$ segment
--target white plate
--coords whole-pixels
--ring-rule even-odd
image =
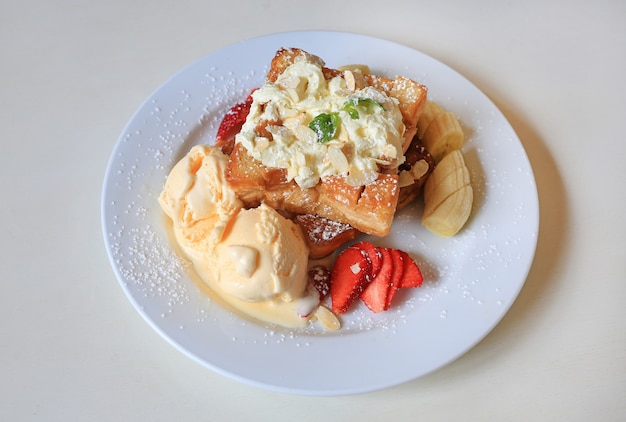
[[[171,78],[143,104],[124,129],[110,159],[103,186],[102,215],[105,242],[114,271],[129,299],[155,330],[184,353],[217,372],[252,385],[283,392],[311,395],[340,395],[367,392],[396,385],[429,373],[456,359],[487,335],[506,313],[524,283],[535,253],[539,224],[537,191],[532,170],[520,141],[502,114],[485,95],[458,73],[428,56],[399,44],[366,36],[333,32],[298,32],[269,35],[241,42],[206,56]],[[265,326],[246,320],[212,300],[194,281],[192,269],[179,258],[170,242],[157,197],[172,166],[195,144],[212,143],[220,120],[226,109],[262,83],[270,60],[279,47],[300,47],[323,58],[330,67],[354,63],[367,63],[375,73],[391,76],[402,74],[428,86],[430,98],[457,114],[468,136],[463,150],[475,188],[475,204],[469,225],[453,239],[438,238],[420,226],[421,205],[418,201],[398,214],[389,237],[375,240],[378,244],[406,249],[417,259],[427,280],[423,288],[402,292],[392,310],[375,316],[360,305],[344,317],[344,328],[337,332],[326,332],[316,326],[300,331]]]

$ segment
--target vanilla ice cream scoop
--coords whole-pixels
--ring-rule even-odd
[[[215,247],[215,254],[219,263],[218,275],[217,279],[221,289],[226,293],[246,302],[257,302],[275,300],[289,302],[302,296],[306,288],[307,280],[308,251],[305,242],[298,226],[267,205],[262,204],[257,208],[240,211],[233,219],[221,242]]]
[[[162,208],[172,221],[174,233],[180,245],[187,253],[193,257],[210,254],[215,246],[220,241],[229,221],[243,206],[241,202],[223,176],[228,160],[228,156],[222,153],[216,146],[200,145],[193,147],[184,158],[179,161],[171,170],[159,199]]]
[[[191,261],[198,276],[223,301],[244,314],[256,319],[289,327],[302,327],[308,323],[319,303],[319,293],[308,284],[308,250],[299,227],[272,208],[264,205],[246,211],[224,176],[229,157],[213,146],[194,146],[173,168],[158,199],[163,211],[172,221],[172,230],[177,242]]]

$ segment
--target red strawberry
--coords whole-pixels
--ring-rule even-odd
[[[326,297],[330,290],[330,284],[331,274],[329,268],[325,266],[321,265],[317,265],[309,269],[308,274],[308,280],[317,290],[319,292],[320,300],[321,301]]]
[[[368,274],[371,272],[371,263],[367,255],[363,250],[356,248],[347,248],[336,259],[331,275],[331,289],[332,309],[334,313],[339,314],[345,313],[353,302],[361,293],[370,281]]]
[[[360,297],[369,309],[376,313],[383,311],[388,309],[387,300],[389,290],[393,279],[394,265],[394,260],[388,248],[379,248],[382,257],[382,261],[380,270],[376,276],[361,294]]]
[[[423,282],[423,276],[420,269],[414,260],[404,251],[399,251],[403,255],[404,267],[403,275],[400,281],[400,288],[413,288],[420,287]]]
[[[393,299],[393,298],[400,287],[404,272],[404,257],[401,250],[395,249],[388,249],[390,255],[393,262],[393,273],[392,277],[390,281],[390,285],[388,290],[385,305],[385,310],[389,308]]]
[[[220,147],[225,153],[229,154],[232,149],[235,135],[240,131],[250,111],[251,105],[253,100],[252,95],[253,90],[248,96],[245,101],[234,105],[224,116],[217,131],[216,140],[216,146]]]
[[[366,252],[372,264],[372,267],[370,275],[370,279],[374,279],[380,270],[382,263],[382,256],[380,251],[378,247],[371,243],[366,241],[362,241],[349,246],[352,247],[361,249]]]

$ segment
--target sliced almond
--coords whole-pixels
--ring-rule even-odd
[[[415,179],[414,179],[409,171],[404,170],[399,173],[398,186],[400,188],[412,185],[414,183]]]
[[[356,88],[356,82],[355,77],[352,71],[348,70],[344,70],[344,79],[346,83],[347,88],[353,92]]]
[[[347,159],[341,149],[335,146],[330,146],[327,151],[329,159],[333,167],[341,174],[347,173],[349,169],[349,164]]]
[[[260,152],[264,150],[269,146],[270,140],[266,137],[257,137],[255,140],[255,149]]]
[[[411,169],[410,172],[414,180],[416,180],[420,179],[427,173],[429,169],[429,165],[426,160],[423,159],[416,162]]]
[[[307,126],[303,125],[299,125],[292,129],[294,134],[300,141],[308,143],[317,143],[317,136],[313,130]]]

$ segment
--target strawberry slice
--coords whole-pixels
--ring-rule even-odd
[[[385,310],[389,308],[394,297],[400,287],[404,272],[404,258],[402,251],[395,249],[388,249],[390,255],[393,263],[393,273],[390,281],[390,285],[387,294],[385,304]]]
[[[320,301],[324,300],[330,291],[330,283],[331,273],[328,267],[321,265],[317,265],[310,268],[308,272],[308,279],[311,284],[316,288],[319,293]]]
[[[378,248],[382,257],[380,270],[376,276],[360,295],[361,299],[370,310],[376,313],[381,312],[388,309],[387,299],[393,277],[394,267],[394,261],[389,249],[387,248]]]
[[[232,150],[235,135],[240,131],[250,111],[252,102],[253,102],[252,95],[253,90],[248,96],[245,101],[234,105],[224,116],[218,128],[216,138],[216,146],[221,148],[225,154],[229,154]]]
[[[369,274],[371,270],[371,263],[366,253],[362,249],[348,247],[337,258],[330,276],[331,284],[330,288],[332,303],[332,309],[335,314],[341,314],[345,313],[354,301],[363,291],[370,281]]]
[[[217,131],[216,140],[216,146],[222,149],[224,153],[229,154],[232,148],[235,136],[241,129],[250,110],[250,104],[246,103],[238,103],[231,108],[224,116]]]
[[[400,288],[416,288],[421,286],[423,282],[423,276],[419,267],[415,261],[404,251],[399,251],[403,255],[404,269],[403,274],[400,283]]]
[[[380,251],[378,247],[371,243],[366,241],[362,241],[354,244],[349,247],[361,249],[366,252],[372,264],[372,268],[370,274],[370,280],[374,279],[380,270],[382,263],[382,256]]]

